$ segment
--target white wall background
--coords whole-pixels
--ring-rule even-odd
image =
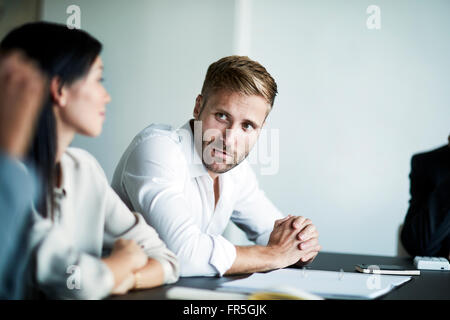
[[[308,216],[317,225],[324,251],[395,255],[398,225],[402,222],[408,206],[410,158],[412,154],[443,145],[450,131],[450,21],[448,17],[450,2],[445,0],[371,1],[352,0],[300,1],[296,0],[234,1],[206,0],[185,1],[165,0],[86,0],[80,1],[44,0],[42,19],[65,23],[67,18],[66,9],[71,4],[80,5],[82,27],[104,43],[105,84],[112,97],[102,135],[96,139],[77,137],[73,144],[86,149],[96,156],[110,179],[121,155],[135,134],[152,122],[181,125],[191,116],[195,98],[200,90],[208,65],[221,57],[235,53],[246,54],[265,65],[278,82],[279,95],[268,121],[268,128],[280,129],[279,172],[274,175],[260,175],[260,183],[266,193],[283,212]],[[374,4],[381,8],[381,30],[370,30],[366,28],[367,7]],[[241,238],[235,238],[236,243],[242,243]]]

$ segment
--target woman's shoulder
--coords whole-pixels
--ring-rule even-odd
[[[95,159],[93,155],[92,155],[87,151],[83,149],[75,147],[68,147],[65,152],[65,154],[71,157],[76,160],[82,161],[86,159],[90,159],[89,160],[93,158]]]
[[[87,151],[83,149],[74,147],[70,147],[66,149],[63,157],[65,158],[66,166],[68,161],[76,171],[80,171],[91,174],[95,177],[96,175],[100,175],[102,179],[106,178],[104,172],[102,168],[94,156]]]

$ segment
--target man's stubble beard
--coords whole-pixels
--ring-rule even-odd
[[[236,167],[246,159],[250,151],[251,150],[247,150],[243,157],[242,156],[239,160],[237,157],[238,156],[233,153],[233,159],[232,163],[226,163],[226,161],[223,162],[226,164],[226,168],[218,169],[214,168],[214,164],[210,164],[206,163],[202,155],[202,158],[203,165],[207,168],[206,169],[212,172],[219,174],[225,173]],[[202,147],[202,153],[203,155],[204,150],[213,142],[203,142]],[[225,152],[227,152],[226,148],[224,147],[221,149]]]

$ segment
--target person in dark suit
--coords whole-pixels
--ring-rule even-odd
[[[401,235],[402,244],[409,254],[416,256],[437,256],[450,258],[450,135],[448,144],[429,152],[417,154],[413,156],[411,162],[410,185],[410,191],[411,195],[410,204],[404,223]]]

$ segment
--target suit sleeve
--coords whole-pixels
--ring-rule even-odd
[[[439,255],[445,240],[448,236],[450,219],[448,209],[445,204],[445,194],[450,191],[448,187],[449,183],[444,183],[438,186],[434,185],[428,172],[429,167],[424,163],[424,159],[414,155],[411,162],[410,185],[410,192],[411,196],[409,208],[404,223],[401,236],[401,240],[406,250],[412,255],[432,256]]]

